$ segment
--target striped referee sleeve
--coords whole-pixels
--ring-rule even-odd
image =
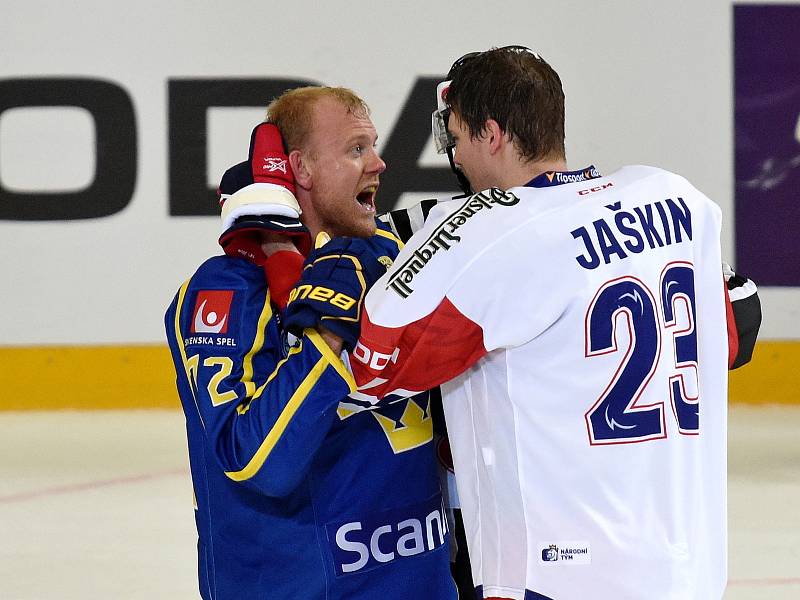
[[[408,241],[415,232],[422,228],[427,217],[431,209],[438,203],[438,199],[427,199],[409,208],[397,209],[379,216],[379,220],[389,225],[395,235],[404,243]]]

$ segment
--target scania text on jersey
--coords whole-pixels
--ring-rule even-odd
[[[389,562],[435,550],[445,544],[449,530],[441,497],[437,495],[421,503],[369,515],[354,521],[327,524],[328,537],[331,542],[337,576],[373,569]]]

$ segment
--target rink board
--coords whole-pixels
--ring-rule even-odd
[[[172,363],[166,345],[138,345],[134,346],[70,346],[0,347],[0,362],[4,367],[0,410],[129,409],[178,408]],[[800,362],[800,341],[759,341],[751,363],[731,373],[729,398],[732,403],[761,404],[800,404],[800,379],[797,366]]]

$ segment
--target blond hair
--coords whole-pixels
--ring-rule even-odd
[[[340,103],[352,114],[369,116],[370,111],[368,105],[350,89],[342,87],[313,86],[293,88],[285,92],[271,102],[267,108],[267,121],[274,123],[280,131],[285,141],[289,152],[306,147],[312,126],[313,109],[317,102],[325,98],[331,98]]]

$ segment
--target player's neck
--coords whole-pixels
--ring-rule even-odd
[[[564,171],[568,170],[567,164],[565,158],[558,158],[554,159],[545,159],[537,161],[522,162],[518,160],[507,167],[502,178],[502,189],[508,189],[515,187],[523,186],[532,180],[543,173],[554,171]]]
[[[316,210],[311,191],[300,186],[297,186],[295,195],[301,210],[300,220],[306,227],[309,231],[312,241],[316,240],[318,234],[325,230],[324,224],[321,219]]]

